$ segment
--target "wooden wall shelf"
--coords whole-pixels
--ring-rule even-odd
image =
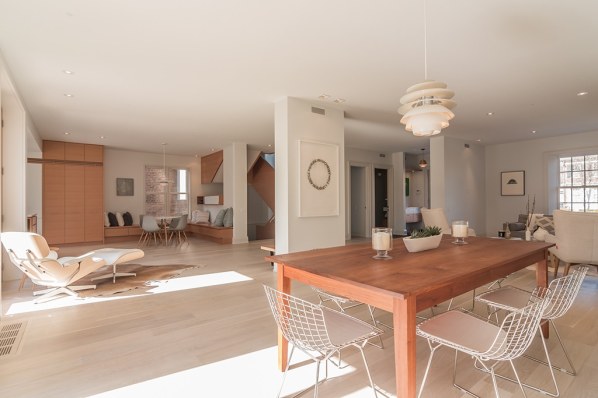
[[[210,196],[198,196],[197,199],[197,204],[212,205],[222,205],[224,204],[223,199],[223,195],[212,195]]]

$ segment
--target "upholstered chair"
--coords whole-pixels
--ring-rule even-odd
[[[443,234],[452,234],[451,228],[443,208],[421,208],[422,217],[425,226],[436,226],[440,227]],[[471,228],[468,228],[468,236],[476,236],[475,230]]]
[[[556,246],[549,249],[554,269],[554,276],[557,276],[559,266],[561,261],[565,264],[564,275],[568,274],[571,265],[578,264],[586,264],[593,265],[598,267],[598,213],[591,213],[575,212],[559,210],[555,210],[553,214],[556,242]]]

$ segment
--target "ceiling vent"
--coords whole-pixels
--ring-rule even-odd
[[[325,115],[325,109],[314,107],[311,108],[312,113],[320,114],[321,115]]]

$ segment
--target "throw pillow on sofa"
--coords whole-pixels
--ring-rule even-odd
[[[223,221],[223,226],[226,227],[232,227],[233,225],[233,208],[231,207],[229,208],[228,208],[224,216]]]
[[[128,212],[124,212],[122,216],[123,217],[124,225],[127,226],[132,226],[133,224],[133,219],[132,215]]]
[[[552,216],[543,216],[545,217],[540,217],[536,219],[536,225],[541,228],[545,230],[550,234],[553,235],[555,234],[554,228],[554,224]]]
[[[118,225],[119,226],[124,226],[124,221],[122,213],[118,212],[116,213],[116,217]]]
[[[108,215],[109,222],[109,226],[112,227],[118,226],[118,222],[115,214],[111,212],[109,212]]]
[[[108,217],[108,213],[104,212],[104,226],[106,227],[110,227],[110,221]]]
[[[224,226],[223,222],[227,209],[221,209],[215,218],[214,223],[215,226],[222,227]]]

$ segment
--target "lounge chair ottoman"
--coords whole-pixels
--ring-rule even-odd
[[[131,273],[117,272],[116,268],[118,264],[124,263],[144,257],[144,252],[139,249],[126,249],[105,248],[101,249],[95,250],[89,254],[101,258],[105,261],[106,265],[112,265],[112,273],[100,275],[91,279],[92,281],[111,277],[114,284],[116,277],[123,276],[136,276],[136,273]]]

